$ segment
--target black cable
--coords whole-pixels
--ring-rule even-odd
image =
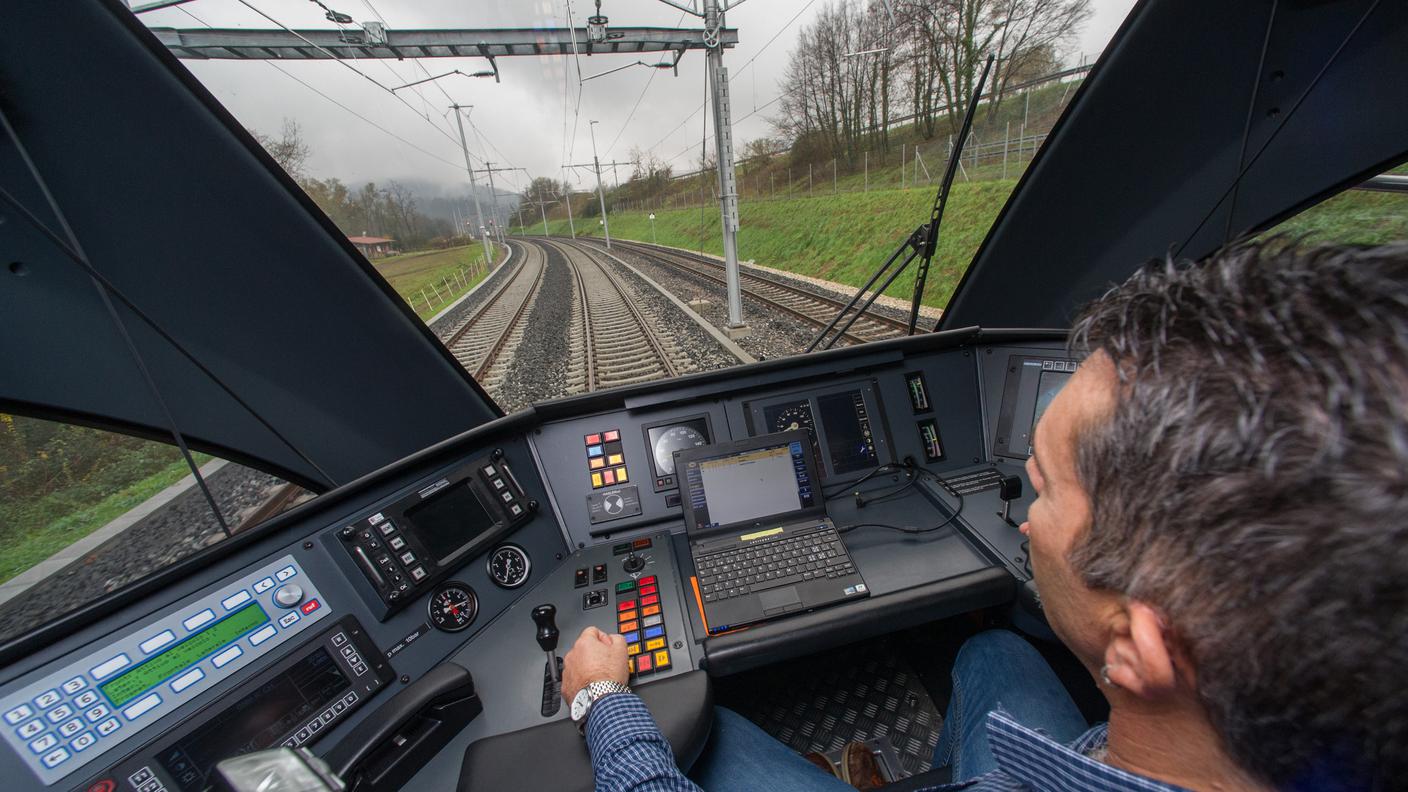
[[[863,483],[873,477],[888,472],[903,470],[907,470],[911,468],[899,463],[884,463],[876,467],[854,480],[840,484],[829,485],[835,492],[827,492],[828,487],[823,487],[823,496],[832,497],[836,492],[840,492]]]
[[[859,523],[837,528],[837,534],[844,534],[861,527],[875,527],[887,529],[907,534],[923,534],[937,531],[955,522],[962,513],[965,505],[965,498],[962,494],[951,488],[945,480],[930,471],[916,466],[912,469],[920,476],[928,476],[945,490],[958,499],[958,507],[946,520],[934,526],[927,528],[910,528],[880,523]]]

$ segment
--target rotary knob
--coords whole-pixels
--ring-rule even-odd
[[[640,571],[645,567],[646,563],[644,559],[632,552],[623,559],[623,569],[628,573],[633,574]]]
[[[276,590],[273,596],[274,603],[279,607],[284,608],[291,608],[299,604],[304,599],[304,591],[296,584],[287,584]]]

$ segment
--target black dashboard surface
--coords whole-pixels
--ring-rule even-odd
[[[1023,450],[1006,436],[1030,430],[1041,388],[1022,380],[1024,360],[1054,369],[1064,357],[1056,334],[962,330],[767,363],[542,404],[453,438],[291,511],[264,530],[74,617],[65,636],[8,656],[0,680],[0,711],[8,733],[0,767],[14,788],[181,790],[199,789],[202,770],[223,746],[187,740],[263,690],[296,689],[307,701],[280,711],[225,750],[231,753],[283,742],[326,754],[397,691],[448,660],[469,670],[483,708],[406,785],[452,789],[466,748],[478,740],[565,719],[568,711],[544,687],[547,658],[534,639],[533,607],[555,605],[561,656],[586,625],[633,634],[637,687],[700,668],[718,676],[966,610],[1010,601],[1030,577],[1017,524],[1031,495],[1013,502],[1012,525],[999,518],[996,475],[1022,475]],[[671,461],[675,450],[792,427],[813,429],[830,516],[837,526],[857,526],[844,541],[871,590],[870,597],[711,638],[704,631]],[[388,602],[385,575],[412,573],[423,560],[372,559],[417,548],[414,521],[396,505],[429,498],[470,469],[480,501],[504,498],[487,541],[427,567],[429,577]],[[908,462],[950,482],[907,484],[899,470],[848,486],[877,465]],[[359,557],[347,534],[367,530],[367,558]],[[506,542],[516,547],[496,573],[489,560]],[[385,683],[363,687],[353,703],[347,691],[374,675]],[[112,717],[118,725],[100,737],[94,729]],[[148,711],[129,712],[136,702],[157,700]],[[171,754],[172,745],[198,746],[181,756]],[[239,646],[240,659],[214,662]],[[335,645],[336,624],[351,637]],[[317,653],[323,639],[335,663]],[[297,576],[274,579],[288,565]],[[317,615],[316,630],[298,626]]]

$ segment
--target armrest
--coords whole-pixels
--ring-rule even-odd
[[[507,792],[511,790],[553,790],[557,792],[590,792],[594,787],[593,771],[584,740],[571,719],[560,719],[538,726],[482,739],[470,744],[465,753],[457,792]],[[636,690],[672,746],[678,766],[687,771],[702,751],[712,724],[712,690],[707,673],[695,670],[649,683]]]

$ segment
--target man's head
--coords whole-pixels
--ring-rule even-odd
[[[1053,628],[1092,669],[1108,665],[1115,685],[1151,699],[1176,688],[1189,692],[1233,761],[1254,778],[1279,786],[1308,784],[1314,776],[1351,770],[1391,780],[1408,772],[1408,460],[1408,245],[1366,250],[1301,249],[1275,244],[1233,248],[1200,265],[1152,264],[1089,306],[1074,328],[1072,346],[1089,357],[1043,417],[1034,438],[1035,455],[1028,468],[1039,496],[1028,514],[1033,564]]]

